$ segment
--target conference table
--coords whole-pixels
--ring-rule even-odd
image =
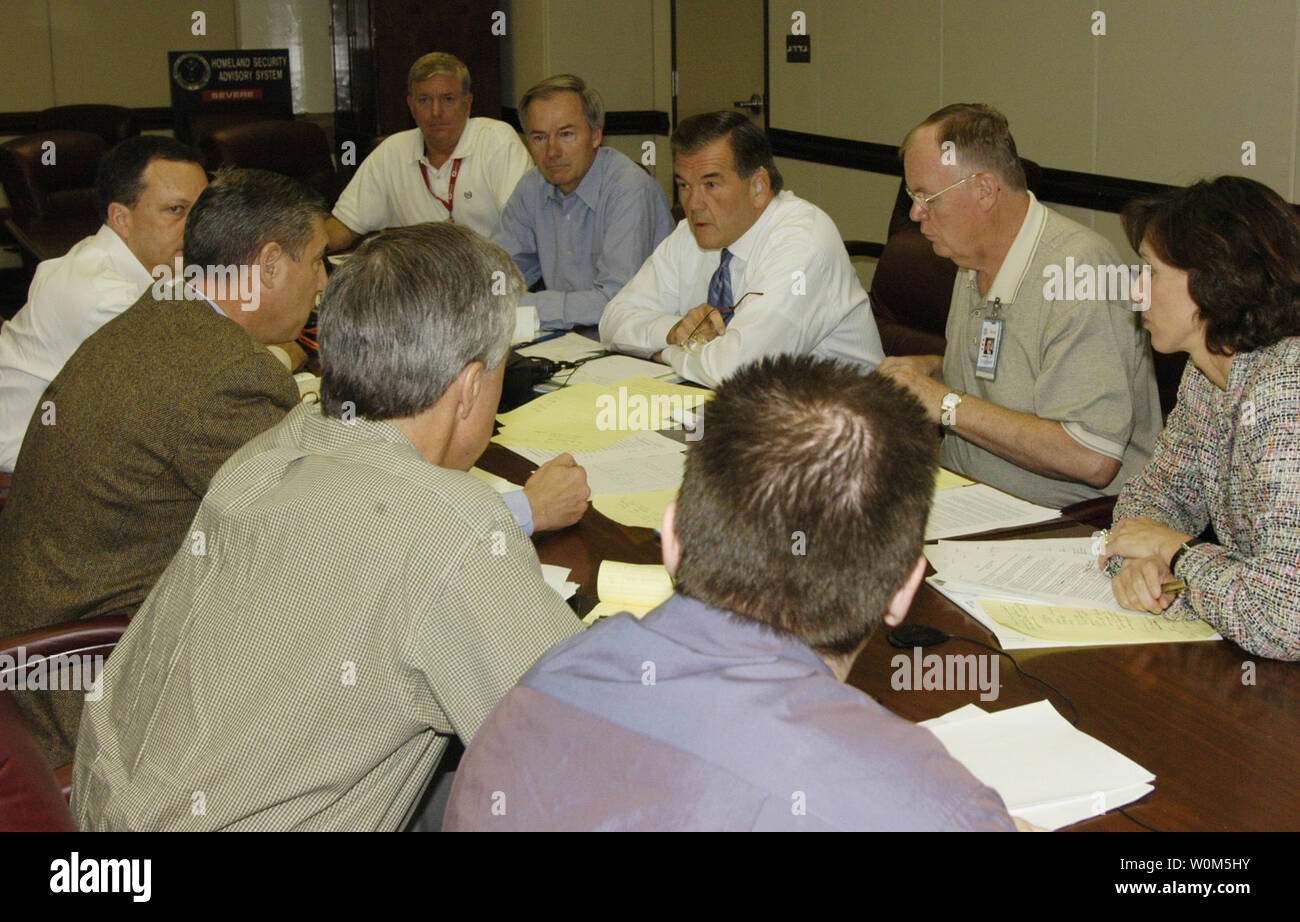
[[[1077,726],[1155,773],[1154,791],[1120,811],[1115,810],[1067,828],[1085,831],[1144,831],[1142,824],[1160,831],[1300,830],[1300,760],[1293,749],[1300,738],[1300,666],[1252,656],[1229,641],[1013,651],[1021,668],[1067,695],[1078,712]],[[1001,688],[995,701],[981,701],[979,690],[896,690],[891,687],[892,658],[902,652],[888,644],[884,628],[877,630],[851,672],[848,682],[913,722],[935,717],[970,703],[991,711],[1048,699],[1067,720],[1075,714],[1060,695],[1021,675],[1002,656],[999,673]],[[580,522],[564,531],[536,536],[535,545],[541,562],[568,567],[581,595],[595,599],[598,567],[603,559],[645,564],[661,563],[660,545],[652,530],[620,525],[590,507]],[[999,647],[992,633],[929,585],[921,586],[907,619]],[[521,485],[535,465],[493,442],[477,465]],[[985,538],[1088,536],[1092,529],[1078,521],[1064,520],[989,534]],[[988,653],[986,649],[956,638],[924,651],[948,654]]]

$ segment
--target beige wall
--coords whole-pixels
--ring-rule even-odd
[[[170,96],[166,54],[174,50],[232,48],[289,47],[295,112],[320,113],[333,111],[333,78],[330,33],[330,0],[216,0],[199,4],[189,0],[116,0],[110,3],[84,0],[4,0],[5,28],[0,31],[0,111],[35,111],[54,105],[103,102],[135,107],[169,106]],[[191,14],[200,8],[206,15],[206,35],[193,35]]]
[[[502,74],[503,105],[515,107],[523,90],[551,74],[569,72],[582,76],[600,91],[609,110],[657,110],[671,113],[671,55],[670,8],[668,0],[620,0],[616,3],[582,0],[502,0],[508,11],[508,29],[503,53]],[[654,175],[669,194],[672,173],[666,136],[613,136],[605,143],[640,162],[644,140],[655,143]]]
[[[4,0],[5,28],[0,31],[0,111],[30,112],[57,105],[84,103],[108,103],[136,107],[170,106],[167,52],[172,50],[271,47],[289,47],[295,110],[301,113],[327,113],[332,122],[333,78],[329,24],[330,0],[206,0],[201,4],[183,0]],[[193,12],[203,10],[206,35],[192,34]],[[0,207],[8,206],[0,191]]]
[[[1126,0],[1106,5],[1106,36],[1091,34],[1094,0],[803,0],[770,4],[773,126],[893,145],[921,117],[944,103],[979,98],[1006,110],[1023,153],[1046,166],[1173,183],[1229,171],[1252,175],[1296,201],[1300,147],[1300,0]],[[207,36],[191,35],[191,14],[198,4],[176,0],[5,0],[5,28],[0,31],[0,111],[30,111],[62,103],[108,101],[134,106],[167,106],[166,50],[289,45],[295,66],[295,106],[302,112],[330,112],[333,80],[328,33],[329,0],[213,0],[200,5],[207,16]],[[509,21],[503,48],[503,103],[513,106],[524,88],[552,72],[577,71],[599,87],[610,109],[671,110],[669,0],[501,0]],[[828,209],[846,238],[882,239],[898,183],[893,177],[788,161],[781,163],[792,188]],[[810,66],[784,63],[784,40],[795,9],[805,12],[814,52]],[[642,140],[656,142],[656,178],[670,191],[671,169],[666,137],[611,138],[608,144],[640,159]],[[1119,243],[1123,241],[1116,215],[1065,209]],[[1255,142],[1258,166],[1241,165],[1241,144]]]
[[[770,4],[772,126],[886,144],[897,144],[910,126],[944,103],[984,100],[1007,113],[1021,153],[1049,167],[1175,184],[1223,173],[1240,173],[1269,184],[1293,202],[1297,197],[1297,101],[1300,97],[1300,2],[1296,0],[1126,0],[1105,4],[1089,0],[804,0]],[[860,225],[876,229],[869,239],[881,240],[899,181],[862,181],[849,170],[808,166],[794,171],[809,195],[834,213],[846,236],[857,236]],[[812,64],[785,64],[784,43],[794,9],[806,12],[813,56]],[[1116,215],[1079,209],[1061,209],[1123,245]],[[1242,143],[1255,141],[1257,166],[1242,165]],[[1105,36],[1093,35],[1093,10],[1106,12]]]
[[[235,0],[211,0],[200,5],[190,0],[115,0],[109,3],[80,0],[5,0],[5,28],[0,31],[0,111],[34,111],[53,105],[80,103],[111,103],[134,107],[170,105],[170,95],[166,54],[167,50],[239,47]],[[206,36],[191,34],[191,13],[200,8],[206,15]]]
[[[299,113],[328,114],[331,122],[334,108],[334,86],[332,48],[330,29],[330,0],[238,0],[239,48],[287,48],[289,52],[294,112]]]

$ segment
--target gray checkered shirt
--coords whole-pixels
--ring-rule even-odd
[[[543,581],[535,552],[496,493],[467,474],[431,465],[393,425],[327,419],[305,404],[238,451],[216,474],[183,545],[131,624],[105,669],[101,700],[85,703],[75,765],[73,808],[82,829],[396,829],[404,825],[453,733],[467,743],[490,711],[542,652],[580,629],[579,620]]]

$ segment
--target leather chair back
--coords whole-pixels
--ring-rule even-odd
[[[98,206],[94,188],[97,167],[108,146],[99,135],[83,131],[53,130],[18,137],[0,145],[0,178],[16,218],[22,223],[47,218],[70,218],[91,215],[98,225]]]
[[[123,106],[95,104],[78,104],[48,108],[38,113],[36,125],[38,133],[60,129],[85,131],[99,135],[109,147],[141,133],[133,111]]]
[[[19,244],[28,273],[34,273],[38,261],[64,255],[73,244],[96,231],[101,223],[94,185],[98,164],[106,149],[105,140],[95,133],[69,130],[53,130],[18,137],[0,145],[0,179],[14,214],[3,222],[5,227]]]
[[[25,831],[76,831],[76,825],[61,787],[14,705],[11,691],[0,692],[0,832]]]
[[[236,167],[265,169],[297,179],[316,190],[332,205],[338,193],[338,180],[325,133],[319,126],[310,122],[293,120],[264,120],[233,125],[213,130],[204,141],[204,155],[213,168]]]
[[[912,202],[905,189],[905,182],[901,182],[890,221],[888,237],[875,270],[869,296],[886,355],[943,354],[946,346],[945,331],[956,267],[951,260],[936,255],[929,241],[922,236],[918,225],[909,218]],[[1022,158],[1029,188],[1037,194],[1041,186],[1041,169],[1036,163]]]
[[[37,741],[15,705],[10,691],[0,691],[0,830],[35,829],[59,830],[75,828],[67,803],[71,788],[72,762],[51,770]],[[17,662],[20,647],[29,663],[38,658],[74,653],[85,656],[110,655],[129,625],[130,619],[122,614],[92,617],[35,629],[26,633],[0,638],[0,655]]]

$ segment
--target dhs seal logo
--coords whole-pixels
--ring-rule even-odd
[[[172,76],[175,83],[186,91],[197,91],[206,87],[211,79],[212,71],[206,56],[191,52],[182,55],[175,60],[172,70]]]

